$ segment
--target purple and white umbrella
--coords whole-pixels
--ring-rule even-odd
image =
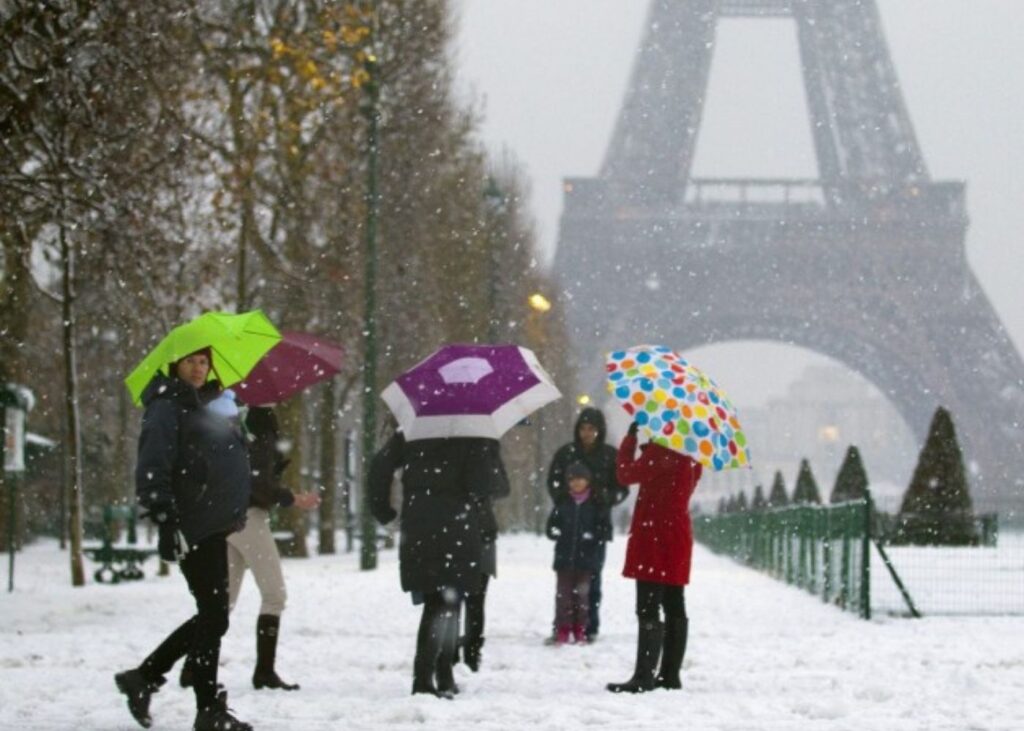
[[[498,439],[510,428],[536,410],[560,397],[559,391],[532,351],[515,345],[460,345],[446,345],[400,376],[382,392],[382,397],[398,421],[407,440],[448,437],[482,437]]]

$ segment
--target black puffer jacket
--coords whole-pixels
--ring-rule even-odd
[[[592,497],[579,504],[573,499],[564,500],[556,504],[549,517],[546,528],[546,533],[549,538],[556,541],[553,569],[557,571],[566,570],[596,571],[600,565],[599,549],[601,541],[600,535],[603,508]]]
[[[192,547],[211,535],[233,532],[243,527],[250,496],[250,469],[247,451],[240,432],[231,422],[201,407],[210,385],[199,391],[179,379],[157,374],[143,392],[142,402],[145,407],[140,435],[136,473],[136,491],[138,503],[179,528]]]
[[[390,490],[394,473],[401,469],[403,492],[399,553],[401,584],[404,591],[430,593],[451,587],[471,594],[480,590],[485,529],[496,525],[488,501],[508,485],[496,440],[463,438],[417,440],[407,443],[398,431],[373,458],[368,475],[367,494],[374,517],[384,525],[398,516],[390,501]]]
[[[602,540],[611,541],[613,537],[611,518],[611,508],[625,500],[628,495],[628,488],[620,484],[616,477],[617,448],[606,444],[606,424],[603,413],[595,408],[586,408],[581,411],[574,427],[574,440],[558,449],[552,459],[548,474],[547,485],[549,494],[556,506],[569,498],[569,489],[564,473],[568,466],[577,461],[584,463],[592,474],[592,498],[601,509],[601,522],[600,533]],[[588,422],[598,428],[598,434],[595,444],[587,451],[579,438],[580,426]]]

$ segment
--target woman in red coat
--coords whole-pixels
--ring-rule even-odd
[[[633,677],[624,683],[607,684],[608,691],[638,693],[660,688],[681,689],[679,672],[685,652],[688,630],[683,588],[689,581],[693,538],[688,503],[702,473],[702,465],[689,457],[653,443],[642,445],[639,458],[635,458],[638,425],[634,421],[618,450],[617,479],[622,484],[640,483],[632,520],[623,576],[637,580],[636,609],[639,625],[636,665]],[[663,609],[665,620],[662,624],[659,609]],[[655,673],[660,655],[661,670]]]

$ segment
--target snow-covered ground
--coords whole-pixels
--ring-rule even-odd
[[[925,614],[1011,614],[1024,615],[1024,532],[1006,530],[999,533],[997,547],[921,547],[887,546],[885,550],[900,578],[909,592],[917,609]],[[906,606],[877,552],[872,548],[872,605],[875,611],[905,613]]]
[[[687,601],[692,630],[684,671],[684,690],[630,697],[607,694],[603,684],[629,676],[634,656],[633,583],[618,576],[626,541],[616,539],[608,557],[602,639],[591,646],[554,648],[541,644],[550,624],[553,602],[550,541],[520,534],[499,539],[499,579],[492,584],[483,667],[477,675],[458,665],[457,678],[464,691],[453,701],[410,695],[412,653],[418,612],[399,590],[395,551],[384,552],[378,572],[359,572],[356,554],[287,562],[290,603],[284,617],[278,666],[284,678],[302,683],[299,693],[254,691],[248,681],[254,659],[254,627],[259,595],[247,582],[223,647],[221,679],[229,690],[231,706],[257,729],[558,729],[765,729],[891,731],[895,729],[1017,731],[1024,727],[1024,620],[1020,617],[938,617],[915,620],[881,617],[868,623],[697,546]],[[81,731],[137,728],[114,687],[112,673],[136,664],[162,636],[190,613],[190,600],[182,577],[157,578],[150,564],[144,581],[112,586],[68,587],[67,555],[44,541],[18,555],[15,593],[0,597],[0,729],[73,729]],[[154,729],[189,729],[193,718],[193,696],[170,681],[153,699]]]

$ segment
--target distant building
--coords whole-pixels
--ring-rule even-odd
[[[886,487],[878,497],[885,508],[893,487],[905,488],[914,465],[919,447],[897,411],[874,386],[855,373],[838,366],[810,366],[790,387],[786,396],[772,398],[763,407],[740,407],[739,416],[748,438],[754,469],[729,471],[705,476],[694,499],[707,511],[713,511],[720,498],[744,490],[749,500],[757,483],[769,488],[776,469],[783,473],[788,492],[792,493],[801,458],[807,458],[819,483],[823,501],[827,501],[847,447],[851,444],[859,446],[871,483]]]

